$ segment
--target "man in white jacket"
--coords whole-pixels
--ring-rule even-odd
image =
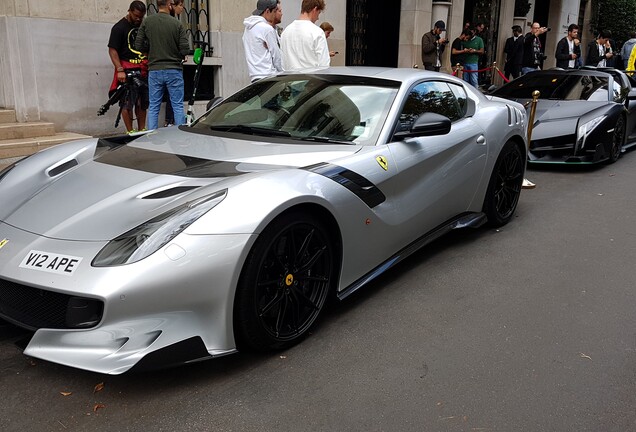
[[[256,9],[251,16],[247,17],[244,21],[245,30],[242,38],[245,52],[249,75],[251,82],[270,76],[282,71],[282,65],[280,43],[277,31],[275,30],[275,26],[282,21],[282,9],[280,5],[280,0],[258,0]]]
[[[328,67],[330,63],[329,49],[324,32],[320,27],[315,24],[325,7],[325,0],[303,0],[301,6],[301,13],[299,17],[284,29],[281,37],[282,61],[284,71],[296,71],[313,68]]]

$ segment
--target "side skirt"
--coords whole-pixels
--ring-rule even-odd
[[[431,242],[455,229],[466,228],[477,228],[483,225],[487,221],[486,214],[481,213],[465,213],[444,223],[413,242],[358,280],[338,293],[337,296],[341,301],[346,298],[383,273]]]

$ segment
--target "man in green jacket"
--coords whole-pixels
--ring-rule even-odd
[[[464,47],[466,51],[465,58],[463,78],[464,80],[472,85],[476,88],[478,87],[478,69],[479,57],[484,54],[484,44],[482,38],[473,34],[472,38],[464,42]]]
[[[170,15],[172,7],[172,0],[157,0],[157,4],[159,13],[148,16],[142,23],[135,41],[135,48],[139,51],[148,52],[148,63],[149,73],[148,80],[149,92],[148,129],[158,129],[158,118],[165,88],[166,88],[173,108],[175,124],[179,125],[185,123],[185,117],[183,104],[184,96],[184,85],[182,65],[183,58],[187,55],[190,49],[185,29],[179,21]]]

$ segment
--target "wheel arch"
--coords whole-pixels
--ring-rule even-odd
[[[334,298],[336,293],[341,271],[343,250],[341,230],[334,215],[326,208],[316,203],[299,203],[285,209],[271,218],[259,233],[258,238],[281,220],[305,216],[321,223],[326,231],[329,239],[332,243],[332,282],[327,289],[327,299]],[[257,347],[248,341],[251,337],[246,335],[253,332],[247,329],[245,316],[240,311],[245,303],[240,301],[239,296],[245,294],[239,294],[239,288],[242,279],[248,275],[249,257],[255,250],[259,241],[255,240],[251,245],[244,261],[241,265],[237,281],[237,286],[232,299],[232,331],[235,345],[239,350],[243,349],[260,351],[265,350],[269,351],[271,347],[264,349],[266,346]],[[301,340],[309,333],[304,333],[297,341]]]
[[[517,136],[511,136],[505,143],[498,154],[492,171],[489,177],[489,181],[484,196],[482,210],[486,215],[488,219],[487,225],[494,228],[502,226],[508,223],[514,215],[518,203],[527,160],[527,149],[524,144],[524,140]],[[501,162],[502,165],[511,152],[517,152],[521,160],[519,164],[508,165],[512,170],[499,171]],[[500,199],[505,201],[509,201],[510,205],[506,215],[501,216],[497,202]],[[501,193],[495,191],[498,187],[502,189]],[[500,172],[503,178],[496,179]],[[510,196],[510,191],[514,191],[515,196]],[[505,194],[503,190],[509,190]],[[516,172],[517,166],[520,171]]]
[[[527,163],[527,156],[528,150],[525,143],[524,139],[520,136],[519,135],[515,135],[511,137],[510,137],[508,141],[509,142],[513,142],[521,151],[524,156],[524,163]]]

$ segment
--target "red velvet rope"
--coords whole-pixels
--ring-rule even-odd
[[[463,73],[476,73],[483,72],[487,71],[491,69],[491,67],[489,67],[479,70],[463,70]]]
[[[510,82],[510,80],[505,77],[498,68],[496,68],[497,72],[500,76],[506,83]]]
[[[475,73],[484,72],[489,70],[493,67],[492,66],[479,70],[468,70],[462,69],[463,74],[464,73]],[[497,72],[506,83],[510,82],[510,80],[505,77],[502,73],[499,68],[495,66],[495,68]],[[457,76],[459,71],[459,69],[455,69],[452,74],[453,76]]]

